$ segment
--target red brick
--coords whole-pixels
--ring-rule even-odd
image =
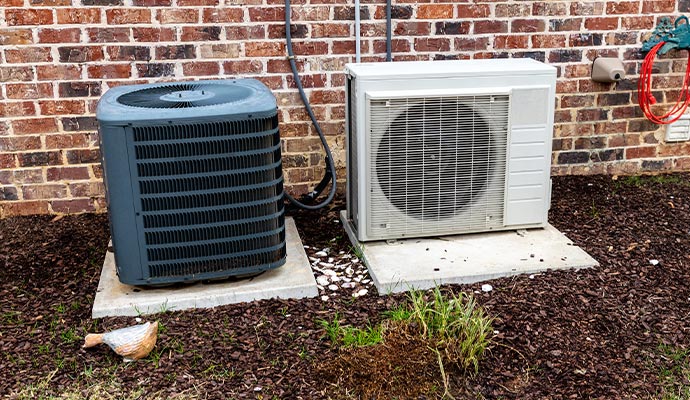
[[[642,9],[642,14],[661,13],[670,13],[674,12],[675,8],[676,2],[675,0],[643,0]]]
[[[68,6],[72,5],[72,0],[30,0],[30,6],[35,7],[35,6],[44,7],[57,7]]]
[[[130,28],[110,28],[88,28],[87,33],[90,42],[95,43],[127,42],[131,41],[130,40]]]
[[[0,0],[0,7],[21,7],[25,4],[23,0]]]
[[[491,14],[491,10],[489,4],[461,4],[457,6],[458,18],[468,19],[481,18],[488,18]]]
[[[200,41],[220,40],[220,37],[219,37],[221,30],[220,26],[197,26],[193,27],[183,27],[181,37],[183,41]]]
[[[72,199],[68,200],[54,200],[50,202],[51,207],[53,212],[60,213],[70,214],[77,213],[92,212],[96,210],[93,201],[90,199]]]
[[[216,6],[220,3],[219,2],[218,0],[178,0],[177,5],[182,7],[193,6]],[[229,3],[227,4],[231,4],[233,3]]]
[[[300,77],[302,84],[304,88],[314,88],[319,87],[321,88],[326,86],[327,79],[325,74],[302,74]],[[292,75],[288,75],[287,80],[288,88],[296,89],[296,84]]]
[[[188,62],[182,64],[183,70],[183,75],[188,76],[201,76],[218,75],[220,71],[220,67],[218,62]]]
[[[567,15],[568,12],[567,3],[560,3],[562,2],[554,3],[549,1],[539,2],[533,3],[533,8],[532,15],[537,16],[560,16]]]
[[[138,27],[132,27],[132,36],[134,41],[139,42],[169,42],[175,40],[175,30],[172,28],[160,28]]]
[[[172,4],[172,0],[133,0],[133,6],[150,7],[170,7]]]
[[[39,105],[41,112],[41,114],[46,115],[80,114],[83,114],[85,111],[85,106],[83,101],[77,100],[60,100],[56,101],[50,100],[40,100]]]
[[[448,19],[453,17],[453,4],[420,4],[417,9],[417,19]]]
[[[62,156],[60,151],[45,152],[41,151],[42,152],[38,152],[22,153],[18,154],[18,158],[20,167],[31,166],[37,166],[60,165],[62,164]]]
[[[350,23],[330,23],[326,24],[316,23],[312,25],[312,38],[335,37],[350,37]],[[362,32],[362,36],[366,36],[367,29],[363,26]]]
[[[23,201],[21,202],[4,202],[1,206],[1,216],[20,216],[40,214],[48,214],[49,212],[48,201]]]
[[[494,49],[510,49],[529,48],[529,36],[523,35],[497,35],[494,39]]]
[[[511,22],[511,32],[540,32],[545,31],[545,24],[544,20],[536,19],[516,19]]]
[[[105,48],[107,52],[111,61],[149,61],[151,58],[151,48],[144,46],[109,46]]]
[[[7,151],[18,151],[33,150],[37,150],[41,148],[41,142],[39,136],[12,136],[8,137],[0,137],[0,152]]]
[[[197,23],[199,20],[199,10],[195,9],[159,9],[157,17],[161,24],[167,24],[192,23]]]
[[[226,38],[229,40],[237,40],[260,39],[264,39],[266,35],[265,27],[261,26],[234,26],[226,26]]]
[[[51,50],[49,47],[22,47],[15,49],[9,49],[5,50],[5,59],[7,63],[31,63],[48,62],[52,61]]]
[[[58,47],[59,61],[63,63],[80,63],[96,61],[104,61],[104,56],[102,46],[66,46],[64,47]]]
[[[497,33],[504,33],[508,32],[508,26],[505,21],[488,20],[484,21],[474,21],[474,34]]]
[[[131,64],[106,64],[104,65],[89,65],[87,70],[89,78],[102,79],[116,79],[131,78]]]
[[[621,18],[621,28],[628,30],[647,30],[651,26],[655,26],[655,18],[652,16],[637,16],[633,17],[625,17]]]
[[[53,134],[45,136],[45,143],[46,149],[58,149],[79,148],[83,148],[87,146],[87,134],[81,133],[75,134]]]
[[[408,21],[398,22],[395,26],[394,33],[395,35],[404,36],[420,36],[429,35],[431,31],[431,24],[427,22]]]
[[[225,61],[223,64],[223,69],[225,74],[230,75],[253,74],[258,74],[263,72],[263,64],[258,60],[238,60],[236,61]],[[268,64],[269,68],[267,72],[271,73],[280,72],[288,72],[289,68],[285,71],[277,71],[271,70],[271,62],[281,62],[287,64],[287,60],[269,60]]]
[[[566,43],[566,35],[532,35],[532,48],[564,48]]]
[[[33,42],[31,30],[29,29],[0,29],[0,45],[11,45],[30,44]]]
[[[5,18],[7,26],[34,25],[50,25],[54,22],[52,10],[44,9],[21,8],[21,9],[10,8],[5,10]]]
[[[572,2],[570,8],[570,15],[599,15],[603,14],[604,10],[604,2],[581,2]]]
[[[625,158],[628,159],[645,158],[649,158],[656,157],[656,146],[646,146],[644,147],[629,147],[625,149]]]
[[[257,57],[278,56],[285,55],[285,44],[282,42],[246,42],[245,45],[245,55],[248,57]]]
[[[31,134],[44,133],[57,132],[58,128],[56,118],[32,118],[30,119],[15,119],[11,121],[13,129],[15,134]]]
[[[81,78],[81,71],[79,66],[75,65],[40,65],[36,67],[37,74],[37,78],[39,81],[70,80],[77,80]]]
[[[23,81],[29,81],[34,80],[34,73],[32,68],[28,66],[22,66],[4,67],[0,66],[0,82]]]
[[[266,85],[269,89],[274,90],[284,89],[283,85],[283,81],[282,77],[278,76],[256,76],[252,78],[254,78],[260,81]]]
[[[606,3],[606,14],[612,15],[617,14],[639,14],[640,4],[639,0],[635,1],[614,1]]]
[[[6,169],[15,168],[16,164],[16,157],[12,154],[4,153],[0,153],[0,169]]]
[[[50,28],[40,28],[38,32],[39,43],[76,43],[80,42],[80,37],[81,33],[79,28],[52,29]]]
[[[564,19],[553,19],[549,21],[549,31],[557,32],[572,31],[581,31],[581,27],[583,20],[582,18],[568,18]]]
[[[585,19],[585,28],[589,30],[614,30],[618,29],[619,18],[608,17],[604,18],[589,18]]]
[[[24,185],[22,188],[23,198],[26,200],[37,200],[44,199],[63,198],[67,197],[67,186],[63,184],[41,184],[39,185]]]
[[[4,117],[25,117],[34,116],[36,113],[36,109],[33,102],[24,102],[6,102],[0,103],[0,114]]]
[[[310,103],[321,104],[341,104],[345,101],[344,90],[313,90],[309,95],[309,99]]]
[[[253,7],[249,9],[249,15],[250,21],[256,22],[275,21],[283,21],[285,18],[284,7]]]
[[[151,12],[147,9],[124,9],[117,8],[113,9],[107,9],[106,12],[107,24],[142,24],[151,22]]]
[[[391,39],[391,51],[394,53],[406,53],[410,52],[411,46],[410,41],[406,39]],[[377,40],[373,42],[374,46],[374,53],[386,53],[386,40]],[[366,42],[362,47],[361,51],[365,52],[368,51]],[[352,52],[346,54],[355,54],[354,42],[350,42],[352,45]],[[336,43],[333,43],[334,54],[338,54],[340,53],[335,51]],[[348,42],[344,41],[343,44]]]
[[[328,21],[330,18],[330,7],[320,6],[304,6],[302,7],[297,7],[292,9],[291,16],[292,21]],[[348,8],[348,18],[342,18],[343,16],[338,13],[343,8],[336,8],[335,13],[335,20],[347,19],[348,20],[354,20],[354,8]],[[362,16],[362,20],[369,19]],[[362,8],[364,14],[365,8]]]
[[[361,33],[362,37],[385,37],[386,27],[384,22],[377,22],[375,23],[361,23]],[[341,37],[344,35],[340,35]]]
[[[77,164],[100,163],[100,151],[97,149],[81,149],[79,150],[67,150],[66,153],[67,162],[70,164]]]
[[[521,17],[530,16],[532,11],[532,7],[528,4],[497,4],[495,10],[495,18],[506,18]]]
[[[582,78],[591,76],[591,64],[574,64],[572,65],[568,65],[564,66],[564,71],[562,75],[567,78]]]
[[[97,24],[101,22],[101,10],[98,8],[58,8],[56,11],[58,24]]]
[[[86,180],[90,179],[88,167],[48,167],[47,170],[47,181],[59,181],[66,180],[70,181],[75,180]]]
[[[414,43],[414,47],[416,51],[450,51],[450,40],[445,38],[415,38]]]
[[[242,22],[244,17],[244,12],[242,8],[204,8],[202,15],[202,23],[219,23],[226,24],[234,22]]]
[[[103,184],[99,182],[81,182],[69,184],[69,188],[71,193],[73,197],[96,197],[101,196],[105,194]]]

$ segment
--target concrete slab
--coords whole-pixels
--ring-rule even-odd
[[[160,288],[143,288],[121,284],[116,275],[116,266],[113,252],[107,252],[92,311],[92,318],[100,318],[108,316],[134,316],[144,314],[151,314],[167,310],[180,310],[194,308],[207,308],[234,303],[255,301],[259,299],[280,298],[295,298],[316,297],[318,293],[316,282],[293,219],[286,218],[287,261],[283,266],[249,279],[208,283],[197,283],[185,286],[175,286]]]
[[[462,284],[478,282],[512,275],[537,273],[550,269],[577,269],[599,266],[598,262],[551,225],[543,229],[497,232],[440,237],[358,243],[346,216],[346,211],[341,211],[341,220],[352,243],[358,245],[362,251],[365,264],[380,294],[403,292],[412,288],[425,289],[444,284]]]

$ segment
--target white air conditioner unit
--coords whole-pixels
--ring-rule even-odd
[[[359,241],[447,235],[545,226],[550,202],[550,170],[555,96],[556,68],[530,59],[501,59],[495,60],[437,61],[347,64],[347,217]]]

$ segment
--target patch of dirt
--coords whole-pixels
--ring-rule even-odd
[[[353,389],[369,381],[372,397],[389,398],[378,394],[383,386],[363,375],[346,379],[337,372],[366,361],[358,352],[333,349],[317,320],[332,320],[337,311],[344,323],[359,326],[381,322],[381,313],[404,299],[403,295],[380,297],[372,293],[355,299],[347,294],[327,302],[318,299],[262,301],[200,310],[159,314],[145,319],[158,319],[162,327],[157,346],[147,359],[126,365],[105,346],[88,351],[80,349],[84,335],[134,324],[134,318],[108,318],[92,321],[89,315],[108,239],[107,217],[100,215],[78,215],[55,220],[51,217],[17,217],[0,220],[0,372],[0,396],[7,396],[42,383],[55,395],[79,385],[90,386],[108,380],[118,387],[169,396],[193,390],[201,397],[213,399],[323,399],[341,396],[333,387],[340,381]],[[616,399],[659,398],[660,371],[669,364],[659,345],[688,349],[690,345],[690,174],[675,174],[672,179],[615,181],[608,177],[555,177],[550,222],[602,264],[596,269],[551,272],[492,280],[493,292],[480,292],[481,283],[453,287],[449,290],[473,292],[488,314],[496,318],[494,344],[487,353],[476,377],[467,378],[458,373],[449,374],[451,393],[458,398],[517,399],[571,398]],[[293,212],[304,244],[319,250],[326,247],[352,255],[349,242],[337,220],[342,201],[319,213]],[[388,343],[405,349],[388,358],[390,364],[425,365],[420,343]],[[429,380],[424,368],[406,382],[413,387],[402,398],[421,392],[421,397],[438,398],[443,390],[424,393]],[[334,373],[322,374],[331,365]]]

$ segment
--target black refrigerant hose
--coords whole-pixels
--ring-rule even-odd
[[[305,197],[314,201],[331,181],[331,187],[328,196],[324,201],[314,205],[308,205],[301,202],[285,192],[285,196],[291,203],[300,208],[308,210],[316,210],[324,207],[332,201],[335,196],[337,187],[336,182],[336,171],[331,152],[324,135],[311,107],[308,99],[304,91],[297,69],[292,44],[291,31],[290,33],[291,23],[290,0],[285,0],[285,25],[286,43],[288,58],[294,79],[296,85],[307,112],[317,132],[326,154],[325,161],[327,168],[324,176],[315,189]]]
[[[387,0],[386,5],[386,61],[390,62],[392,59],[391,52],[392,54],[392,15],[391,17],[392,11],[391,0]]]

